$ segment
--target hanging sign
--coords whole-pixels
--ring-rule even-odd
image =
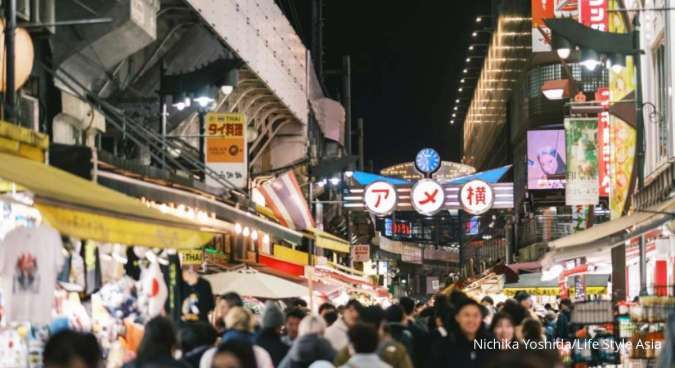
[[[566,205],[573,206],[596,205],[599,201],[598,168],[597,149],[597,118],[566,118],[565,123],[567,154],[567,179],[565,195],[566,201]]]
[[[460,201],[465,211],[470,214],[475,215],[479,215],[484,213],[491,209],[495,198],[492,187],[487,183],[481,180],[472,180],[463,185],[460,191]]]
[[[207,113],[205,120],[205,164],[211,169],[217,172],[220,178],[224,179],[230,182],[238,188],[246,188],[248,175],[247,160],[246,119],[244,114],[238,113]],[[208,176],[206,178],[206,184],[217,187],[221,185],[216,181]]]
[[[369,244],[357,244],[351,246],[351,260],[354,262],[367,262],[370,258],[370,248]]]
[[[413,186],[411,198],[412,205],[417,212],[424,215],[431,216],[438,212],[444,204],[445,196],[443,187],[436,181],[429,179],[422,179]]]
[[[598,154],[597,154],[599,173],[599,195],[602,197],[608,197],[610,192],[611,184],[610,171],[611,173],[611,155],[610,132],[610,123],[609,125],[610,116],[608,111],[605,109],[598,114]],[[607,107],[609,102],[609,89],[605,87],[597,89],[595,99],[601,103],[603,107]]]
[[[609,16],[607,6],[607,0],[580,0],[579,5],[580,22],[586,26],[599,31],[606,32],[608,29]]]
[[[180,253],[181,263],[184,265],[202,265],[204,261],[204,252],[200,249],[192,249],[190,250],[181,250]]]
[[[382,181],[376,181],[367,186],[364,192],[364,200],[366,208],[372,213],[378,216],[384,216],[390,214],[395,208],[397,201],[397,195],[395,187],[389,183]]]

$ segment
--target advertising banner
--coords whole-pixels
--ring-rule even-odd
[[[245,115],[240,113],[207,113],[205,120],[205,159],[207,167],[217,172],[220,177],[230,182],[238,188],[246,188],[248,175],[247,160],[246,121]],[[216,181],[207,176],[206,184],[217,187],[221,185]]]
[[[566,167],[566,160],[565,131],[561,129],[559,130],[536,130],[527,132],[528,183],[528,190],[545,189],[561,189],[565,187]]]
[[[614,219],[622,216],[626,208],[626,204],[630,194],[631,184],[633,180],[633,172],[637,139],[636,130],[624,121],[610,114],[609,118],[611,151],[610,160],[610,206],[611,218]],[[618,72],[611,67],[609,71],[609,87],[610,101],[615,102],[619,101],[635,90],[636,82],[636,76],[633,58],[629,56],[626,59],[626,66]],[[620,12],[610,12],[609,27],[610,32],[623,33],[628,31]],[[620,2],[616,0],[609,0],[608,5],[610,9],[620,9]]]
[[[598,149],[599,185],[599,195],[602,197],[608,197],[611,190],[611,179],[610,175],[611,169],[611,152],[610,129],[610,114],[606,109],[598,114]],[[597,89],[595,99],[605,106],[609,103],[609,89],[605,87]]]
[[[607,5],[607,0],[579,0],[579,6],[580,22],[588,27],[604,32],[608,30],[609,15]]]
[[[566,205],[573,206],[596,205],[599,201],[598,170],[597,149],[597,118],[566,118],[565,123],[567,154],[567,179],[565,196],[566,198]]]
[[[550,44],[550,30],[544,25],[544,19],[557,18],[568,18],[579,19],[579,11],[578,0],[532,0],[532,52],[548,52],[552,51]]]

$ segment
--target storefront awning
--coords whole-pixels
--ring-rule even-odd
[[[345,253],[350,253],[350,248],[349,243],[343,239],[323,231],[317,229],[313,229],[313,234],[315,238],[315,246],[321,248],[328,249],[336,252]]]
[[[201,246],[211,240],[212,235],[204,230],[200,224],[166,214],[154,209],[149,208],[140,201],[45,164],[7,154],[0,153],[0,178],[9,181],[29,190],[34,196],[35,204],[46,221],[61,233],[75,237],[103,242],[163,248],[193,248]]]
[[[668,213],[675,210],[675,197],[658,205],[645,210],[604,223],[596,225],[585,230],[548,243],[549,251],[542,260],[542,267],[545,269],[556,263],[569,259],[580,257],[591,257],[597,254],[606,253],[613,247],[618,245],[633,237],[638,236],[663,224],[673,220],[673,215]]]

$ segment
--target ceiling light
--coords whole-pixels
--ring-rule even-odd
[[[474,31],[472,34],[472,38],[473,36],[474,38],[478,36],[478,32]]]
[[[330,182],[333,186],[337,186],[340,182],[341,181],[339,177],[332,177],[331,179],[330,177]]]
[[[560,100],[564,98],[569,98],[570,94],[569,87],[569,79],[563,79],[561,80],[551,80],[547,81],[542,85],[541,90],[545,97],[549,100],[555,101]]]
[[[463,90],[463,88],[461,87],[457,89],[459,90],[457,91],[462,92]]]
[[[472,45],[468,47],[469,52],[470,51],[474,50],[474,46]]]
[[[460,103],[460,99],[456,99],[455,101],[456,103]]]
[[[468,69],[466,67],[464,70],[463,68],[463,73],[466,74],[468,73]]]
[[[482,17],[478,16],[477,18],[476,16],[476,22],[479,23],[482,21]]]
[[[611,68],[615,73],[619,73],[625,66],[625,55],[616,53],[609,56],[608,60]]]

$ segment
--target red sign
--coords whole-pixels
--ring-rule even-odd
[[[395,222],[393,225],[393,234],[397,235],[408,236],[412,235],[411,225],[409,223],[405,223]]]
[[[598,114],[598,155],[597,153],[599,170],[599,195],[602,197],[608,197],[610,192],[611,183],[610,172],[611,163],[610,159],[611,151],[610,136],[609,113],[607,110],[609,102],[609,88],[603,87],[597,90],[595,97],[596,101],[600,101],[603,106],[603,111]]]
[[[609,19],[607,5],[607,0],[580,0],[579,7],[580,5],[580,19],[581,23],[591,28],[604,32],[608,30],[608,21]]]

